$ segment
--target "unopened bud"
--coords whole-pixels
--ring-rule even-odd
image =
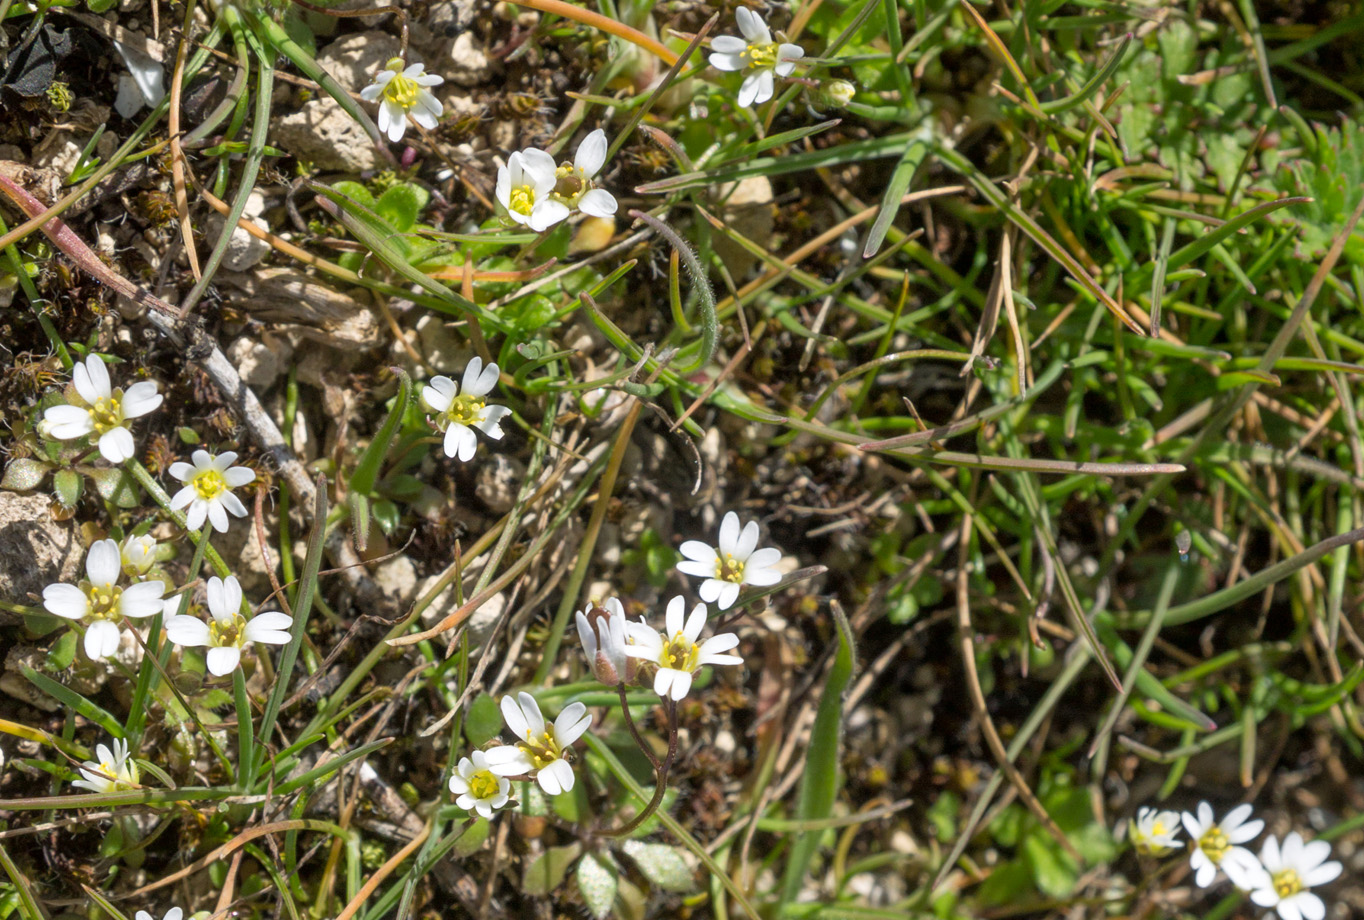
[[[824,99],[828,104],[843,108],[852,101],[856,93],[856,87],[849,81],[836,79],[824,82],[821,88]]]
[[[593,671],[595,676],[599,681],[608,686],[617,686],[620,682],[620,677],[614,665],[603,651],[599,649],[593,663]]]

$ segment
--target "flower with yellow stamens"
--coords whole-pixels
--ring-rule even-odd
[[[198,530],[207,518],[218,532],[226,532],[229,526],[228,512],[237,517],[246,517],[247,509],[230,490],[248,484],[255,479],[255,472],[248,468],[231,466],[237,457],[236,452],[226,452],[216,457],[203,450],[196,450],[192,456],[193,464],[178,462],[171,464],[170,474],[186,485],[171,499],[171,510],[188,507],[186,525],[189,530]]]
[[[394,57],[387,62],[384,70],[377,75],[374,82],[360,91],[361,98],[369,102],[380,101],[378,127],[393,143],[400,141],[405,131],[409,114],[415,123],[428,131],[435,128],[444,107],[428,89],[444,82],[441,76],[424,73],[424,64],[416,63],[405,67],[403,59]]]

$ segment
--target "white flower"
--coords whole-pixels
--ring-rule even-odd
[[[164,915],[163,920],[182,920],[183,915],[183,911],[179,906],[170,908]],[[138,911],[135,916],[134,920],[154,920],[154,917],[146,911]]]
[[[506,165],[499,166],[496,187],[496,196],[512,220],[537,232],[543,231],[569,216],[570,208],[555,196],[554,191],[558,181],[556,164],[550,153],[534,148],[528,148],[511,154]]]
[[[684,624],[683,617],[685,603],[682,597],[673,597],[666,608],[664,633],[659,633],[642,623],[627,623],[628,634],[633,642],[625,651],[632,657],[641,658],[659,665],[654,681],[654,689],[661,697],[679,701],[687,695],[695,674],[705,665],[742,665],[741,656],[723,654],[740,644],[737,635],[730,633],[716,635],[697,646],[697,641],[708,617],[705,604],[696,604]]]
[[[79,586],[64,584],[50,585],[43,590],[44,607],[49,613],[70,620],[90,620],[85,633],[83,648],[90,659],[107,658],[115,654],[119,647],[124,618],[143,618],[153,616],[162,610],[163,581],[147,581],[121,588],[117,584],[121,571],[121,556],[118,544],[111,538],[92,544],[86,559],[86,578]]]
[[[609,146],[604,130],[596,129],[585,138],[578,148],[572,164],[564,163],[557,167],[553,198],[571,209],[576,209],[592,217],[611,217],[617,212],[617,203],[613,195],[606,190],[595,187],[593,180],[604,165]]]
[[[742,107],[763,103],[772,98],[774,91],[774,75],[789,77],[795,66],[795,62],[805,55],[800,45],[774,42],[767,26],[757,14],[744,7],[736,9],[737,24],[744,37],[719,36],[712,40],[709,61],[712,66],[724,71],[745,71],[746,75],[742,83],[737,102]]]
[[[442,105],[427,88],[443,84],[443,78],[437,75],[424,73],[424,64],[416,63],[405,68],[402,58],[391,58],[373,82],[360,91],[361,98],[372,103],[382,97],[378,118],[378,129],[389,137],[391,142],[398,142],[404,134],[408,115],[418,125],[428,130],[434,129],[443,110]]]
[[[181,646],[210,647],[206,657],[207,669],[215,676],[225,676],[238,668],[243,648],[252,643],[281,645],[289,643],[293,618],[283,613],[271,611],[257,614],[249,620],[241,615],[242,591],[236,576],[229,576],[224,580],[212,576],[208,581],[206,590],[211,621],[207,624],[196,617],[187,615],[172,616],[166,623],[167,638]]]
[[[1257,858],[1247,849],[1236,844],[1248,842],[1260,833],[1264,826],[1263,820],[1247,820],[1253,811],[1249,803],[1238,806],[1228,813],[1220,823],[1214,823],[1214,813],[1208,802],[1200,802],[1196,814],[1186,812],[1182,814],[1181,820],[1191,839],[1191,866],[1195,873],[1195,882],[1201,889],[1213,884],[1219,867],[1237,888],[1249,891],[1261,877],[1263,870]]]
[[[449,780],[449,788],[452,794],[457,794],[456,805],[467,812],[475,811],[485,818],[491,819],[495,811],[506,805],[509,800],[510,783],[508,779],[492,772],[486,754],[477,750],[472,753],[472,757],[463,757]]]
[[[1281,847],[1276,838],[1270,837],[1264,842],[1260,856],[1265,874],[1250,895],[1252,901],[1261,907],[1275,908],[1282,920],[1323,920],[1326,910],[1323,901],[1308,889],[1330,883],[1342,873],[1342,863],[1328,860],[1331,853],[1330,843],[1319,840],[1306,843],[1296,831],[1287,835]]]
[[[773,548],[756,549],[760,531],[756,522],[750,522],[741,529],[739,516],[731,511],[722,519],[718,549],[699,541],[685,541],[679,550],[687,559],[676,566],[682,573],[705,578],[698,593],[705,603],[716,603],[721,611],[730,608],[737,599],[742,585],[767,586],[779,583],[782,575],[773,567],[780,561],[781,552]]]
[[[623,606],[617,598],[612,597],[607,599],[599,606],[591,604],[583,611],[577,612],[575,616],[579,636],[586,656],[595,676],[603,683],[612,686],[631,680],[633,669],[626,649],[630,641],[627,636],[627,621]]]
[[[133,437],[125,421],[145,415],[156,409],[164,400],[153,381],[144,381],[133,384],[126,390],[112,389],[110,378],[102,360],[96,354],[90,354],[83,364],[75,364],[72,374],[74,396],[68,391],[69,404],[50,407],[44,412],[45,432],[55,439],[68,440],[95,434],[100,453],[109,463],[119,464],[131,458],[135,451]]]
[[[245,485],[256,479],[254,471],[245,467],[231,467],[238,454],[229,451],[216,457],[203,450],[196,450],[192,456],[193,464],[182,462],[173,463],[170,468],[171,475],[186,484],[172,499],[170,506],[173,510],[188,506],[186,526],[190,530],[198,530],[207,518],[218,532],[227,532],[229,524],[228,512],[237,517],[246,517],[247,509],[230,490]]]
[[[141,577],[146,575],[156,562],[156,556],[158,545],[155,539],[149,535],[129,535],[121,545],[120,549],[123,572],[130,577]]]
[[[472,428],[477,428],[493,439],[500,440],[504,434],[500,426],[501,420],[511,412],[506,407],[487,404],[485,397],[495,386],[499,378],[499,367],[491,363],[485,368],[480,357],[475,356],[468,363],[462,379],[462,386],[458,386],[448,377],[436,375],[422,391],[422,399],[437,416],[432,423],[445,434],[443,448],[446,456],[465,462],[473,458],[477,445],[477,440]]]
[[[134,760],[130,757],[126,741],[114,738],[112,751],[104,744],[97,745],[96,751],[99,761],[85,761],[80,768],[82,779],[73,781],[71,785],[98,793],[126,791],[139,787],[139,771]]]
[[[535,699],[522,691],[515,700],[509,695],[502,698],[500,706],[507,726],[520,740],[516,744],[496,747],[486,751],[486,762],[490,771],[498,776],[515,776],[532,774],[545,792],[551,796],[570,791],[574,785],[574,775],[567,758],[572,744],[586,732],[592,721],[583,702],[574,702],[564,708],[552,726],[546,724]]]
[[[1175,847],[1181,830],[1179,813],[1171,811],[1159,811],[1150,807],[1142,807],[1128,825],[1129,838],[1137,851],[1145,856],[1162,856]]]

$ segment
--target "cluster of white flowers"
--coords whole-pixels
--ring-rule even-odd
[[[1276,910],[1282,920],[1323,920],[1326,911],[1324,902],[1311,890],[1333,881],[1342,871],[1341,863],[1330,860],[1331,846],[1324,841],[1305,842],[1298,832],[1291,832],[1281,842],[1271,835],[1265,839],[1258,857],[1243,845],[1261,834],[1265,821],[1252,818],[1253,808],[1248,803],[1235,807],[1218,822],[1210,803],[1200,802],[1195,811],[1181,814],[1144,807],[1128,822],[1128,837],[1136,850],[1146,856],[1161,857],[1176,850],[1181,828],[1189,834],[1189,856],[1195,884],[1204,889],[1212,885],[1220,875],[1248,894],[1255,905]]]
[[[552,155],[537,148],[526,148],[511,154],[506,165],[499,167],[496,186],[496,197],[512,221],[524,225],[537,232],[542,232],[569,217],[575,209],[591,217],[612,217],[618,208],[615,197],[607,190],[597,187],[594,180],[604,166],[609,146],[604,131],[597,128],[580,143],[572,163],[557,164]]]

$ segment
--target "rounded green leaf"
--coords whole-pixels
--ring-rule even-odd
[[[610,912],[617,890],[617,873],[614,866],[605,861],[610,858],[589,853],[579,862],[576,877],[578,888],[590,913],[600,920]]]
[[[50,470],[52,466],[32,458],[21,458],[12,461],[6,469],[4,476],[0,483],[0,488],[18,491],[25,491],[37,488]]]

